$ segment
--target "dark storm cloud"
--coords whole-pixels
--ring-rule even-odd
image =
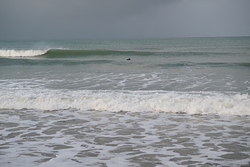
[[[156,37],[206,36],[223,36],[250,35],[250,25],[249,21],[250,15],[250,0],[155,0],[64,0],[0,0],[0,21],[1,25],[0,34],[0,39],[25,39],[82,38],[111,38]]]

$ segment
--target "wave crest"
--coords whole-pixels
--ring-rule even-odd
[[[81,56],[106,55],[135,55],[146,56],[154,54],[157,54],[153,52],[141,51],[129,51],[109,50],[82,50],[62,49],[48,49],[46,50],[0,50],[0,57],[26,57],[39,56],[43,56],[47,58],[62,58],[70,56],[71,57],[77,56]]]
[[[81,57],[88,56],[102,56],[111,55],[111,56],[115,55],[136,56],[158,56],[175,57],[179,56],[183,57],[194,56],[201,56],[216,55],[220,55],[223,53],[209,52],[184,52],[178,51],[174,52],[170,51],[161,51],[133,50],[88,50],[60,48],[49,48],[51,49],[43,50],[0,50],[0,57],[23,57],[42,56],[48,58],[59,58],[76,57],[83,56]],[[224,53],[222,54],[226,54],[228,53]]]
[[[30,57],[37,56],[45,54],[48,50],[0,50],[0,57]]]

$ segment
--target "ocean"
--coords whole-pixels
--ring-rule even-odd
[[[114,167],[118,166],[131,167],[142,167],[209,166],[250,166],[250,37],[213,37],[209,38],[173,38],[151,39],[95,39],[71,40],[0,41],[0,167],[34,166],[45,167],[51,166],[98,167]]]

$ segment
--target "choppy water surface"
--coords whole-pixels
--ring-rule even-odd
[[[250,121],[248,117],[242,117],[236,116],[224,117],[213,115],[193,115],[158,112],[123,112],[115,113],[100,111],[86,111],[72,110],[54,111],[12,110],[6,111],[2,110],[0,115],[1,119],[1,140],[0,155],[6,157],[0,161],[3,166],[67,166],[155,166],[233,166],[250,165],[250,148],[249,143]]]
[[[249,166],[250,158],[249,132],[250,122],[249,118],[250,112],[250,37],[235,37],[233,38],[180,38],[158,39],[124,39],[94,40],[29,41],[0,41],[0,162],[0,166],[131,166]]]

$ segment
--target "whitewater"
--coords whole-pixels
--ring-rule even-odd
[[[250,37],[221,37],[216,38],[179,38],[157,39],[112,39],[27,41],[0,41],[0,166],[118,166],[245,166],[250,165],[250,147],[249,143],[250,121]]]
[[[0,56],[3,57],[29,57],[38,56],[43,54],[47,52],[47,50],[0,50]]]
[[[189,93],[191,94],[172,92],[154,91],[156,92],[148,91],[96,91],[70,91],[62,93],[58,91],[47,90],[47,91],[32,90],[32,92],[26,90],[24,91],[15,91],[15,93],[10,93],[10,91],[2,91],[0,96],[1,104],[1,108],[20,109],[27,108],[43,110],[77,109],[82,110],[93,110],[117,112],[123,111],[138,112],[148,111],[157,112],[172,112],[177,113],[200,114],[237,115],[249,115],[250,111],[250,101],[248,95],[242,95],[238,94],[234,95],[226,95],[214,93]]]

